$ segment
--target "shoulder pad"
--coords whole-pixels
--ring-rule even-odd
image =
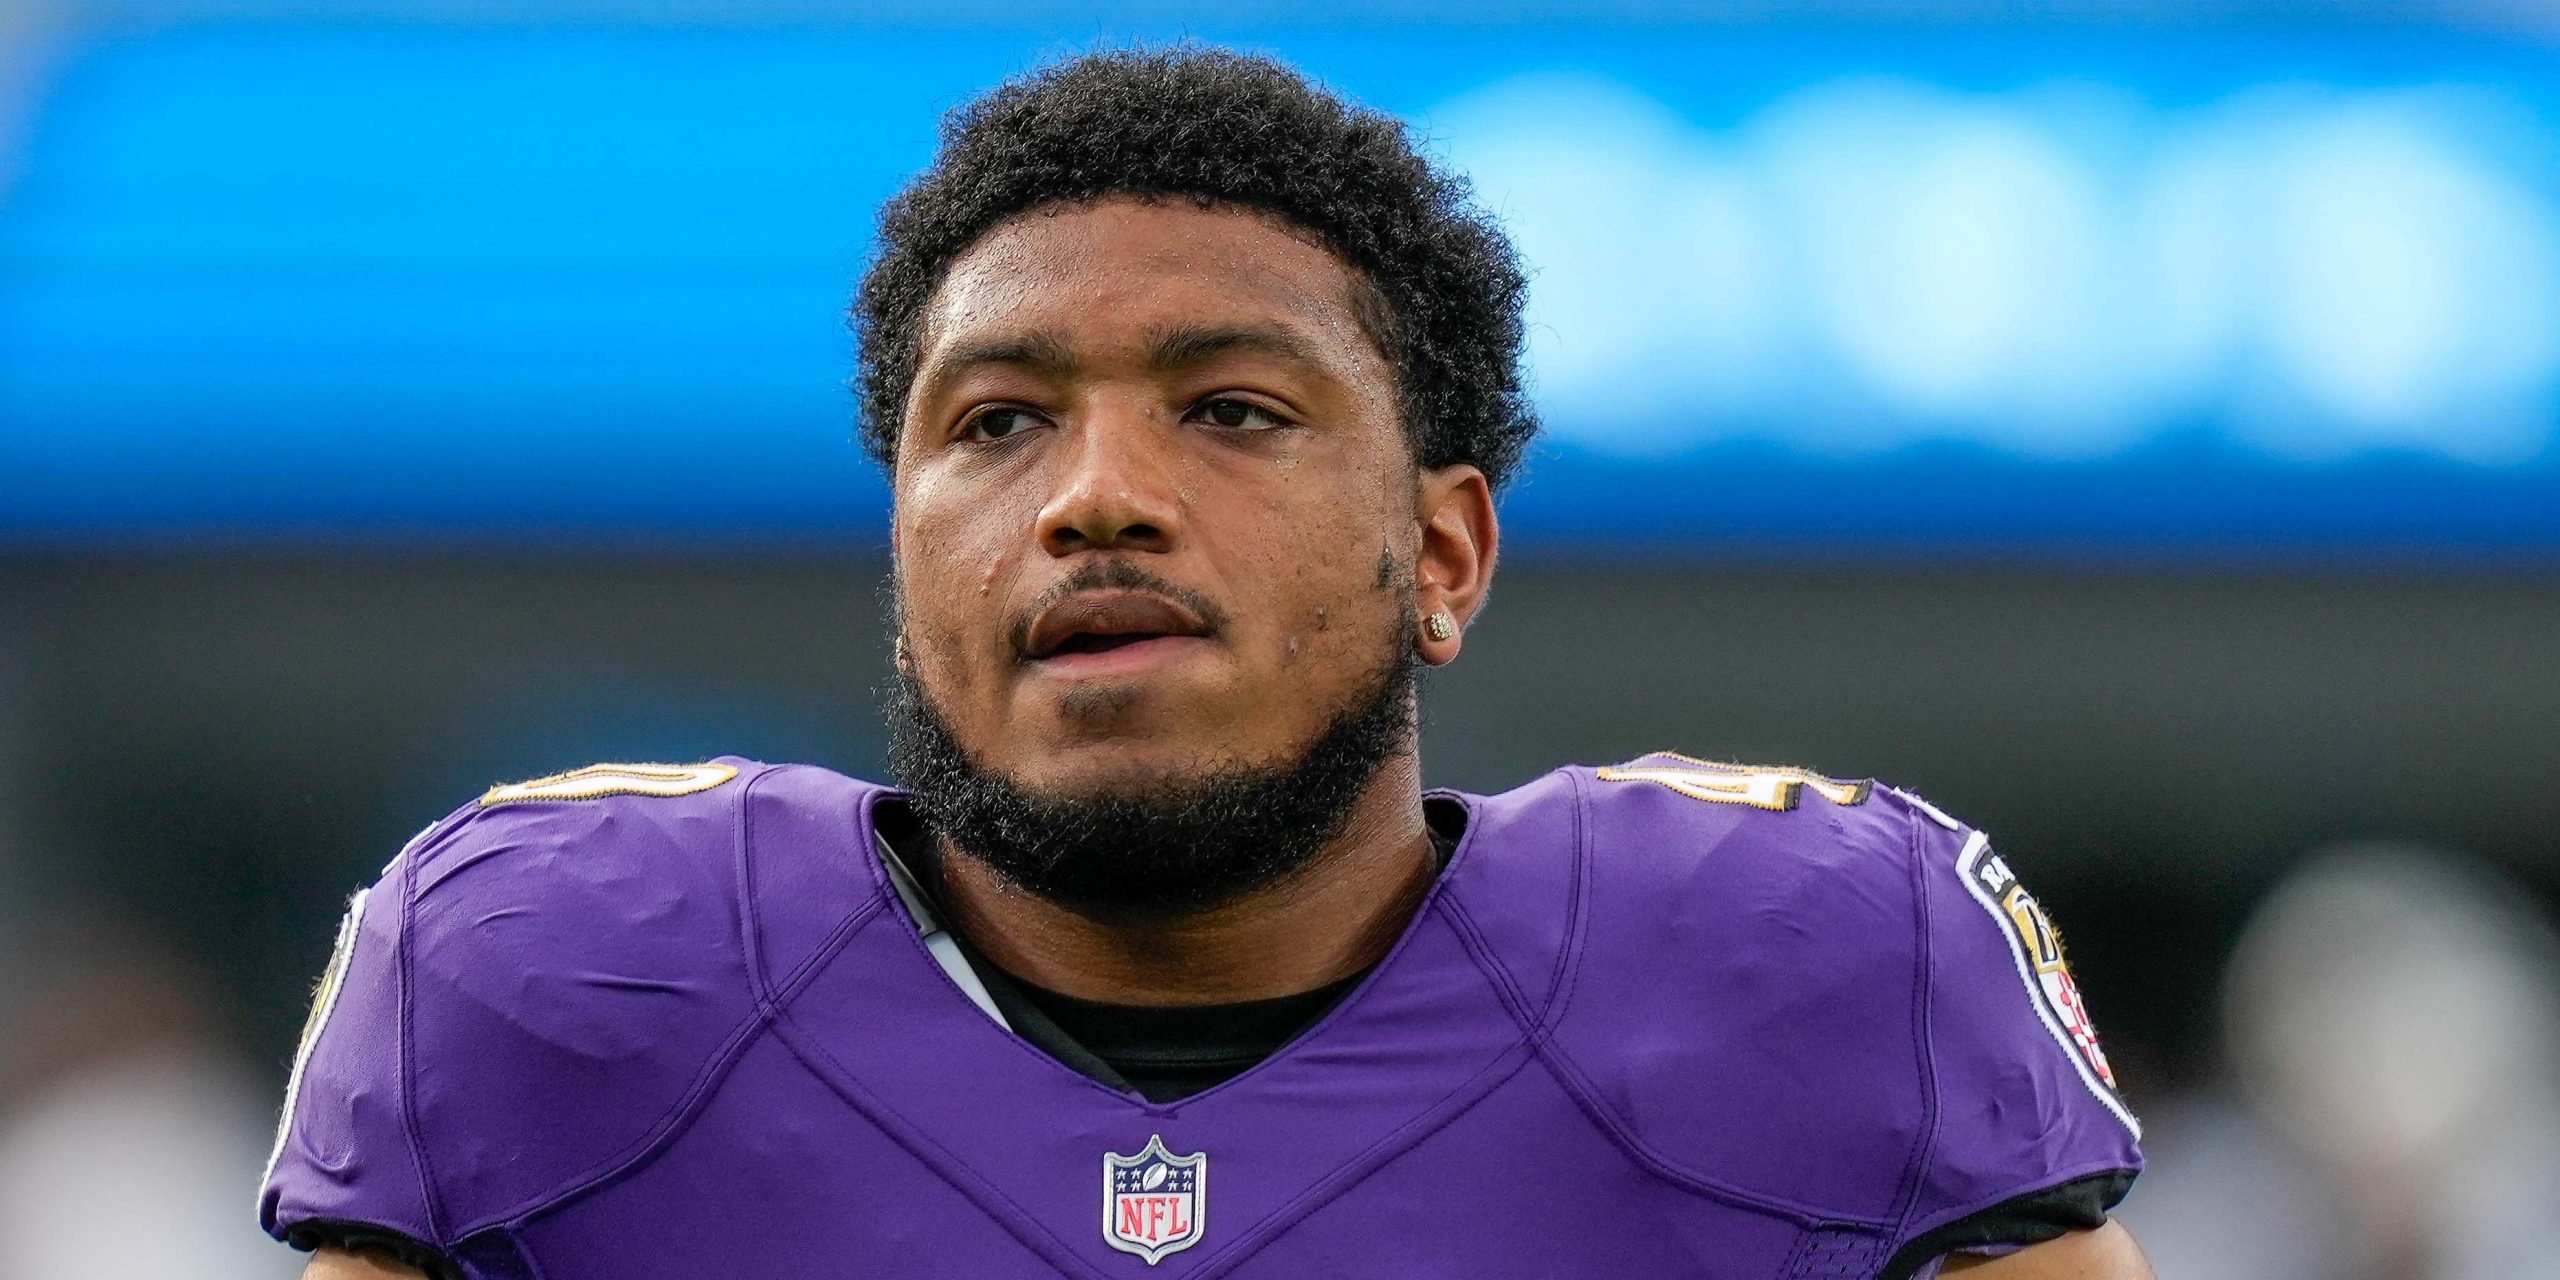
[[[1753,768],[1661,753],[1590,772],[1588,834],[1592,872],[1585,942],[1558,1043],[1633,1140],[1689,1179],[1757,1203],[1832,1219],[1882,1221],[1907,1183],[1927,1119],[1917,998],[1923,986],[1912,804],[1897,791],[1790,768]]]
[[[457,1234],[527,1208],[642,1152],[758,1010],[747,967],[739,882],[742,800],[762,766],[739,759],[697,765],[603,765],[491,789],[397,858],[383,887],[399,895],[407,1017],[403,1057],[419,1159],[442,1201],[442,1226]]]

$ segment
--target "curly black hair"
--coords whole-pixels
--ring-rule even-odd
[[[1219,50],[1180,47],[1107,51],[1064,60],[1005,83],[949,114],[935,163],[882,208],[877,251],[853,304],[865,446],[893,468],[904,403],[917,368],[922,312],[952,262],[996,225],[1030,209],[1120,195],[1182,198],[1263,212],[1310,234],[1355,269],[1363,294],[1354,309],[1396,373],[1403,423],[1418,466],[1472,463],[1498,488],[1510,477],[1537,425],[1520,383],[1524,278],[1508,238],[1475,204],[1465,179],[1434,167],[1391,116],[1352,105],[1272,59]]]

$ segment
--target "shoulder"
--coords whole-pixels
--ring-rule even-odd
[[[727,759],[693,765],[601,764],[489,789],[411,842],[387,868],[373,898],[397,904],[408,975],[424,992],[504,1010],[513,1020],[570,1041],[581,1054],[605,1059],[626,1056],[617,1038],[638,1035],[642,1028],[578,1027],[597,1005],[614,1006],[613,987],[587,979],[609,972],[640,979],[676,965],[699,970],[734,955],[740,797],[762,766]]]
[[[1870,781],[1837,779],[1799,767],[1739,765],[1659,751],[1618,765],[1573,771],[1583,774],[1583,838],[1590,864],[1593,958],[1619,954],[1636,966],[1695,963],[1720,976],[1765,965],[1788,973],[1791,994],[1871,978],[1879,968],[1909,970],[1917,961],[1918,897],[1925,869],[1939,859],[1938,839],[1962,828],[1908,792]]]
[[[1923,1228],[2074,1177],[2139,1170],[2138,1130],[2122,1104],[2055,927],[1987,837],[1909,792],[1875,782],[1835,780],[1800,768],[1735,766],[1664,753],[1605,768],[1572,771],[1587,885],[1575,974],[1553,1037],[1560,1063],[1626,1141],[1696,1186],[1809,1217]]]
[[[883,789],[824,769],[725,757],[697,764],[600,764],[491,788],[415,838],[385,870],[382,887],[396,890],[413,951],[464,943],[477,959],[500,955],[545,962],[560,956],[626,960],[644,971],[673,963],[745,969],[748,927],[768,880],[791,881],[799,864],[817,862],[841,879],[848,869],[836,854],[864,827],[865,805]]]
[[[1581,773],[1590,901],[1575,983],[1557,1035],[1562,1051],[1631,1139],[1696,1180],[1796,1211],[1855,1219],[1884,1217],[1909,1183],[1933,1109],[1926,1082],[1929,878],[1939,861],[1952,862],[1960,826],[1912,795],[1874,782],[1837,780],[1802,768],[1743,766],[1662,753]]]
[[[1836,918],[1836,907],[1879,907],[1907,891],[1920,851],[1919,815],[1936,812],[1908,793],[1867,780],[1835,779],[1801,767],[1741,765],[1658,751],[1631,761],[1588,770],[1589,842],[1608,877],[1638,889],[1703,892],[1710,901],[1732,905],[1744,891],[1787,896],[1820,920]]]
[[[1470,797],[1469,846],[1494,848],[1463,861],[1451,872],[1473,915],[1509,913],[1576,933],[1547,941],[1602,965],[1581,981],[1605,982],[1618,964],[1640,973],[1655,966],[1697,963],[1725,971],[1765,947],[1824,946],[1842,962],[1891,963],[1893,939],[1910,940],[1915,872],[1927,859],[1918,816],[1951,831],[1956,824],[1908,793],[1867,781],[1837,780],[1802,768],[1745,766],[1659,751],[1618,765],[1562,768],[1501,796]],[[1512,950],[1525,950],[1530,928],[1501,929]],[[1551,907],[1570,902],[1570,923]]]
[[[761,1015],[764,971],[750,828],[856,819],[852,806],[827,815],[830,800],[859,802],[865,786],[821,770],[725,758],[699,764],[602,764],[491,789],[429,830],[397,857],[371,897],[397,903],[397,971],[372,978],[397,984],[404,1014],[400,1057],[419,1161],[447,1199],[448,1228],[517,1212],[643,1152],[698,1094]]]

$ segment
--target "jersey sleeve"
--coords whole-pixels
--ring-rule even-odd
[[[480,1280],[531,1275],[508,1226],[648,1154],[679,1128],[723,1060],[760,1016],[747,964],[737,884],[740,768],[718,762],[699,766],[602,766],[494,790],[414,840],[352,906],[303,1040],[259,1208],[267,1233],[299,1247],[362,1242],[441,1275]]]
[[[426,1244],[435,1234],[407,1118],[400,1021],[404,990],[400,961],[406,855],[436,830],[432,828],[386,870],[380,882],[354,895],[338,928],[336,943],[314,996],[293,1064],[259,1202],[260,1224],[272,1236],[306,1249],[343,1241],[350,1231]]]
[[[2091,1221],[2120,1198],[2142,1164],[2138,1122],[2117,1093],[2116,1081],[2052,920],[1988,839],[1911,796],[1925,957],[1924,1065],[1933,1121],[1902,1233],[1902,1250],[1916,1258],[1968,1247],[2029,1244]]]

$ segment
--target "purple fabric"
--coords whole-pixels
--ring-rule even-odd
[[[1966,894],[1955,860],[1973,837],[1887,787],[1844,806],[1805,786],[1785,810],[1699,798],[1671,785],[1567,768],[1502,797],[1466,797],[1470,827],[1441,882],[1387,960],[1316,1027],[1253,1071],[1178,1104],[1152,1105],[1077,1076],[987,1019],[937,967],[884,881],[869,831],[880,788],[812,768],[736,762],[738,778],[690,795],[523,801],[458,812],[402,855],[374,894],[335,1007],[308,1055],[260,1211],[271,1234],[319,1219],[375,1223],[446,1249],[474,1276],[615,1277],[926,1275],[1871,1276],[1898,1243],[2006,1198],[2092,1172],[2140,1167],[2134,1136],[2039,1015],[2003,924]],[[1196,1203],[1196,1240],[1153,1263],[1110,1235],[1103,1157],[1136,1157],[1155,1136],[1173,1156],[1207,1153]]]

